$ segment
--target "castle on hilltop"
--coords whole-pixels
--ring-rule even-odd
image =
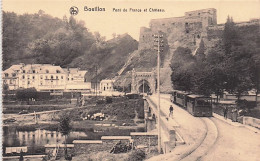
[[[154,39],[151,35],[156,34],[159,32],[166,36],[167,40],[170,45],[175,43],[176,41],[180,41],[185,42],[186,45],[190,47],[198,46],[201,40],[201,39],[208,38],[209,30],[224,30],[224,24],[217,24],[217,10],[213,8],[209,8],[207,9],[197,10],[193,11],[185,12],[185,15],[181,17],[176,17],[157,19],[152,19],[150,22],[149,28],[145,27],[141,27],[140,31],[139,44],[138,50],[153,48],[153,43]],[[236,23],[237,26],[242,26],[256,24],[260,24],[260,19],[254,19],[247,22]]]
[[[152,19],[150,22],[150,26],[149,28],[143,27],[140,29],[139,45],[139,49],[147,48],[151,48],[152,47],[150,42],[154,40],[153,39],[151,35],[160,32],[166,33],[167,36],[171,33],[177,33],[174,35],[183,35],[188,36],[193,39],[195,38],[199,39],[202,37],[206,36],[207,32],[207,27],[212,26],[217,26],[217,18],[216,9],[212,8],[208,8],[210,9],[205,9],[187,12],[185,12],[185,16],[181,17],[164,18],[160,19]]]

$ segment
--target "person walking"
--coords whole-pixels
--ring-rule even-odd
[[[224,114],[224,118],[227,119],[227,116],[228,108],[225,106],[223,110]]]
[[[237,111],[238,111],[236,107],[234,109],[233,107],[232,114],[232,122],[237,122]]]
[[[169,112],[169,117],[173,118],[173,108],[171,104],[169,110],[170,114]]]

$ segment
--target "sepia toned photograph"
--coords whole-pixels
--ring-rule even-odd
[[[254,0],[178,0],[21,0],[2,0],[1,24],[2,34],[1,38],[2,52],[1,93],[2,97],[1,110],[1,134],[2,138],[1,161],[52,161],[56,160],[87,161],[260,161],[260,16],[260,0]]]

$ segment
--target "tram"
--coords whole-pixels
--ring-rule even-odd
[[[176,104],[181,106],[182,108],[186,109],[187,105],[186,102],[187,104],[186,99],[187,101],[187,95],[190,94],[184,91],[181,91],[175,90],[172,92],[171,101]]]
[[[207,96],[191,94],[187,93],[188,92],[174,90],[172,93],[171,100],[174,103],[181,106],[183,108],[188,111],[191,115],[201,117],[201,116],[210,117],[212,116],[212,101],[211,97],[207,97]]]

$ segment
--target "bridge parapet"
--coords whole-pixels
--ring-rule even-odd
[[[169,152],[175,147],[176,143],[176,135],[174,127],[171,125],[168,119],[169,119],[166,114],[161,111],[160,110],[160,115],[161,115],[160,119],[161,125],[160,123],[162,134],[161,141],[163,145],[160,147],[162,147],[164,152],[167,153]],[[158,112],[157,105],[148,97],[146,97],[147,103],[149,104],[151,115],[154,115],[157,119],[158,121]],[[158,129],[158,126],[157,127]]]

